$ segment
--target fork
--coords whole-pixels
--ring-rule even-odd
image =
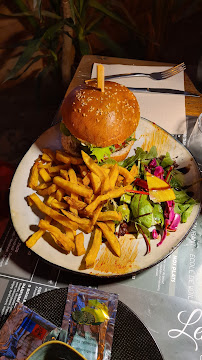
[[[160,72],[146,73],[133,73],[117,74],[105,76],[105,79],[109,79],[125,77],[134,77],[143,76],[148,77],[155,80],[161,80],[166,79],[177,74],[186,69],[186,66],[184,62],[166,70]],[[85,83],[88,83],[96,79],[97,78],[91,78],[93,79],[85,80]]]

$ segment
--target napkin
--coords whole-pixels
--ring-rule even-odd
[[[134,91],[134,93],[139,103],[141,116],[155,123],[167,131],[172,134],[181,134],[185,133],[186,129],[185,95],[162,94],[155,93],[142,93]],[[109,81],[115,81],[128,87],[140,87],[163,88],[167,88],[184,90],[184,72],[183,72],[164,80],[159,81],[144,77],[118,78]],[[163,66],[139,66],[131,65],[111,64],[109,65],[103,64],[105,71],[105,75],[119,74],[133,72],[150,73],[169,69],[169,67]],[[93,64],[91,77],[97,77],[97,63]]]

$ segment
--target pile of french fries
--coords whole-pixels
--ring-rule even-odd
[[[50,233],[56,244],[69,254],[70,250],[74,255],[78,256],[85,255],[85,260],[86,268],[93,267],[102,242],[103,237],[107,240],[114,255],[120,257],[121,253],[119,241],[115,233],[115,222],[120,222],[122,219],[122,215],[116,211],[102,211],[103,207],[109,199],[117,198],[121,197],[124,193],[132,189],[132,183],[137,175],[137,166],[133,167],[130,172],[117,164],[107,164],[100,166],[89,156],[85,152],[81,152],[82,157],[78,158],[73,157],[59,150],[55,152],[50,149],[43,149],[42,154],[36,160],[32,167],[28,181],[28,187],[32,188],[34,191],[27,199],[30,206],[34,205],[46,216],[40,220],[38,226],[39,228],[26,242],[27,247],[32,248],[36,243],[46,232]],[[92,243],[87,252],[84,246],[84,233],[92,233]]]

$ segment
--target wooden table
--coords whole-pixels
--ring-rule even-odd
[[[158,62],[148,61],[129,59],[122,58],[108,57],[93,55],[85,55],[82,59],[70,84],[68,88],[67,93],[68,93],[75,87],[79,85],[85,81],[83,80],[89,79],[91,75],[91,71],[92,69],[93,63],[114,64],[132,65],[136,65],[143,66],[141,65],[150,66],[173,66],[173,64],[164,63]],[[185,70],[185,90],[190,92],[197,93],[201,96],[199,97],[185,97],[186,114],[192,116],[198,116],[202,111],[202,96],[197,90],[190,79]]]

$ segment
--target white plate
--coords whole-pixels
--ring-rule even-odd
[[[83,256],[77,257],[71,254],[66,254],[58,249],[50,239],[44,238],[39,239],[32,249],[35,253],[51,263],[67,269],[88,274],[102,276],[120,276],[134,273],[154,265],[170,254],[188,234],[200,210],[200,201],[199,204],[195,205],[191,215],[185,224],[180,224],[176,232],[170,233],[161,246],[157,247],[158,240],[151,240],[151,252],[144,257],[146,248],[145,242],[141,237],[137,240],[128,235],[119,238],[121,246],[121,257],[119,258],[113,255],[106,245],[106,243],[103,243],[99,252],[95,265],[93,269],[85,269],[82,262]],[[30,148],[20,163],[13,178],[10,191],[10,208],[13,224],[18,235],[24,243],[37,227],[41,215],[33,212],[31,208],[27,204],[26,197],[34,191],[27,187],[27,183],[31,167],[43,148],[51,148],[52,150],[61,149],[59,125],[55,125],[42,134],[39,138]],[[198,167],[194,159],[188,150],[179,142],[174,139],[171,135],[161,128],[148,120],[141,118],[136,133],[136,141],[128,156],[134,155],[134,148],[141,147],[145,150],[149,151],[151,146],[155,145],[159,155],[170,153],[172,159],[175,159],[180,168],[185,167],[189,170],[185,175],[185,183],[189,184],[200,178]],[[196,199],[200,199],[200,184],[196,183],[191,189]],[[85,235],[85,247],[87,248],[90,235]]]

